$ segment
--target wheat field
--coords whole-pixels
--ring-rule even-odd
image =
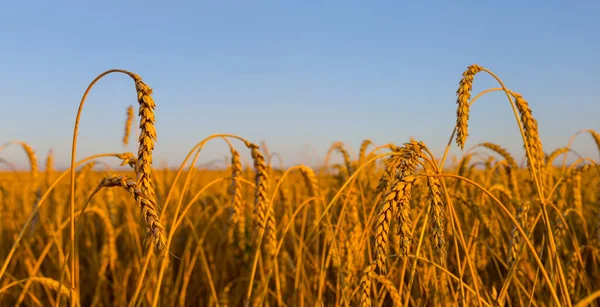
[[[155,128],[155,105],[152,88],[137,74],[123,70],[108,70],[94,79],[83,95],[75,125],[70,169],[55,171],[52,151],[41,162],[33,144],[11,139],[0,148],[0,161],[8,170],[0,174],[0,306],[420,306],[599,306],[600,300],[600,173],[596,157],[582,157],[572,150],[570,142],[561,148],[543,148],[536,121],[526,99],[527,94],[512,91],[491,71],[479,65],[470,65],[458,80],[456,126],[448,128],[449,142],[443,156],[434,156],[427,145],[416,138],[397,144],[375,144],[367,139],[355,150],[334,139],[322,165],[316,169],[302,164],[283,169],[267,145],[233,134],[213,134],[198,142],[176,170],[153,164],[154,143],[161,137]],[[137,95],[137,112],[132,104],[127,110],[122,143],[127,146],[133,130],[138,137],[138,152],[102,153],[84,158],[76,154],[79,120],[88,93],[101,78],[113,72],[130,76]],[[526,157],[514,157],[498,143],[468,143],[470,106],[496,90],[504,93],[515,115]],[[227,167],[221,170],[199,169],[200,153],[208,142],[227,142]],[[11,170],[12,162],[1,158],[8,146],[22,147],[30,163],[30,172]],[[485,73],[496,79],[499,87],[471,94],[473,81]],[[600,149],[600,133],[584,127],[572,137],[586,137]],[[451,160],[448,152],[453,145],[463,150],[460,156]],[[577,156],[575,163],[566,163],[569,153]],[[343,163],[329,163],[336,157]]]

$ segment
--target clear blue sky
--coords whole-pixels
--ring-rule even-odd
[[[330,143],[344,141],[355,155],[362,140],[369,137],[377,143],[403,143],[412,136],[427,143],[434,152],[440,155],[455,124],[455,94],[462,72],[473,62],[495,71],[512,90],[519,92],[528,100],[539,125],[546,152],[565,145],[572,134],[583,128],[600,130],[600,18],[600,1],[587,1],[304,1],[300,4],[287,1],[171,1],[4,1],[0,6],[0,143],[22,139],[33,146],[42,162],[49,148],[55,149],[57,166],[66,166],[70,160],[70,145],[77,105],[87,85],[97,74],[115,67],[137,72],[155,91],[158,139],[154,159],[176,167],[195,144],[212,133],[235,133],[257,143],[263,140],[284,157],[286,164],[309,163],[322,159]],[[83,112],[77,159],[99,152],[137,151],[134,145],[124,149],[121,143],[126,106],[136,103],[133,84],[126,76],[112,75],[99,82],[90,95]],[[496,92],[479,101],[472,109],[468,147],[487,140],[505,146],[520,159],[523,151],[515,119],[505,97]],[[222,141],[210,142],[199,164],[229,155]],[[573,145],[582,154],[597,159],[599,155],[590,136],[581,136]],[[23,151],[14,147],[0,153],[1,157],[26,167]],[[474,93],[496,85],[489,76],[479,75],[475,81]],[[453,154],[461,153],[453,144]]]

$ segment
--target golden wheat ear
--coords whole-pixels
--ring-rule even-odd
[[[456,138],[457,145],[463,150],[468,136],[468,124],[470,113],[470,107],[469,103],[471,95],[472,87],[475,75],[483,70],[483,68],[476,64],[474,64],[469,66],[465,72],[463,72],[463,77],[459,83],[459,87],[456,93],[457,95],[457,118],[456,127],[457,131]]]
[[[126,147],[128,145],[129,141],[131,128],[134,117],[134,109],[133,105],[130,105],[127,109],[126,119],[125,124],[123,140],[123,145]]]
[[[156,202],[156,198],[152,178],[152,167],[154,146],[157,136],[155,126],[155,111],[156,105],[151,95],[153,90],[142,81],[141,77],[135,74],[130,74],[136,83],[137,96],[139,104],[139,110],[138,114],[140,118],[139,126],[140,130],[138,152],[138,158],[136,166],[137,183],[140,188],[152,202]]]
[[[152,238],[157,251],[162,251],[166,244],[166,239],[165,230],[162,224],[160,223],[156,208],[157,206],[152,200],[147,197],[134,180],[128,177],[113,175],[102,180],[97,189],[113,187],[120,187],[124,189],[133,196],[141,210],[148,228],[148,233]]]

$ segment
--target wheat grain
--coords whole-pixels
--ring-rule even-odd
[[[522,239],[516,228],[514,224],[511,233],[511,237],[508,249],[508,257],[507,262],[510,266],[517,259],[521,246]],[[528,200],[519,207],[517,212],[516,219],[522,228],[526,228],[527,215],[530,208],[530,204]]]

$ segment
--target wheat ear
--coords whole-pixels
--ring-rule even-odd
[[[517,258],[521,247],[522,238],[521,238],[516,226],[513,225],[511,233],[511,237],[508,249],[508,257],[507,261],[508,265],[512,265]],[[519,224],[522,228],[526,228],[527,215],[530,208],[530,204],[528,200],[519,207],[516,215],[516,219]]]
[[[478,73],[484,68],[476,64],[473,65],[469,66],[465,72],[463,72],[463,77],[459,83],[459,87],[456,93],[457,95],[457,116],[456,129],[457,133],[456,140],[458,146],[463,150],[468,136],[468,124],[470,112],[470,105],[469,105],[474,77]]]
[[[242,219],[244,214],[243,210],[241,189],[239,182],[238,182],[242,175],[243,170],[241,162],[240,155],[238,151],[232,148],[231,151],[232,156],[231,159],[231,168],[232,176],[230,188],[230,192],[232,196],[233,211],[231,217],[231,221],[235,226]]]
[[[374,275],[375,264],[370,264],[363,270],[363,274],[360,281],[361,294],[360,303],[360,307],[371,307],[370,291],[372,280],[375,274]]]
[[[120,166],[128,165],[133,168],[134,168],[134,170],[138,160],[134,155],[134,154],[130,152],[128,152],[124,153],[116,154],[116,157],[121,160],[121,162]]]
[[[590,133],[594,140],[596,144],[597,148],[599,151],[600,153],[600,133],[597,132],[593,130],[589,130]]]
[[[344,143],[339,141],[335,141],[332,145],[327,152],[324,165],[328,165],[329,160],[332,152],[335,150],[339,151],[342,155],[344,160],[345,165],[348,176],[352,176],[353,169],[351,160],[349,152],[344,148]]]
[[[250,149],[256,173],[255,182],[256,182],[255,197],[255,206],[254,210],[255,216],[255,225],[259,231],[261,230],[265,230],[265,242],[270,254],[274,254],[276,250],[276,229],[274,209],[272,206],[268,209],[269,205],[267,195],[269,187],[269,181],[268,168],[266,164],[264,156],[261,152],[259,146],[252,143],[246,144]]]
[[[47,174],[51,174],[55,171],[54,162],[54,151],[51,147],[48,152],[45,164],[45,170]]]
[[[518,181],[516,175],[518,169],[518,165],[516,161],[510,153],[504,148],[496,144],[488,142],[485,142],[477,145],[477,146],[481,146],[489,149],[496,152],[500,155],[505,159],[507,163],[506,170],[508,174],[509,178],[509,187],[514,195],[516,202],[520,202],[520,191]]]
[[[166,244],[165,230],[161,223],[160,223],[156,208],[157,207],[156,203],[149,198],[133,179],[123,176],[119,176],[113,175],[102,180],[97,188],[98,189],[112,187],[121,187],[131,194],[139,205],[148,227],[148,232],[153,238],[154,244],[157,250],[158,251],[162,251]]]
[[[134,116],[134,109],[133,105],[130,105],[127,109],[125,125],[124,129],[123,144],[126,147],[128,145],[129,141],[131,128]]]
[[[530,151],[531,157],[527,157],[528,166],[533,175],[536,171],[541,175],[543,164],[544,166],[545,156],[539,136],[537,121],[533,117],[527,101],[518,93],[512,92],[513,96],[515,99],[515,103],[520,114],[526,141]],[[543,188],[543,176],[540,176],[541,183]]]
[[[401,306],[401,298],[398,290],[393,283],[393,282],[384,276],[378,275],[379,276],[375,276],[375,277],[384,287],[388,292],[392,300],[393,304],[393,306]]]
[[[582,189],[582,178],[581,173],[577,173],[573,178],[572,193],[573,191],[573,201],[574,207],[576,211],[583,214],[583,210]]]
[[[144,193],[152,202],[156,202],[155,192],[152,181],[152,172],[153,152],[156,139],[157,138],[155,126],[155,114],[154,112],[156,105],[151,95],[153,91],[150,87],[143,82],[140,76],[132,73],[131,76],[135,81],[139,106],[139,110],[138,115],[140,116],[139,129],[140,127],[138,154],[138,158],[136,166],[137,184]]]
[[[364,159],[366,155],[366,151],[369,145],[371,145],[374,143],[369,139],[365,139],[361,144],[359,151],[359,162],[362,162]]]
[[[428,199],[431,210],[431,229],[432,233],[431,238],[432,243],[435,250],[440,253],[442,259],[446,258],[444,233],[445,219],[445,206],[442,200],[441,193],[441,187],[440,180],[435,177],[427,177],[427,182],[429,193]]]
[[[386,255],[388,247],[389,229],[393,214],[396,214],[397,220],[399,224],[400,237],[400,249],[405,257],[408,253],[411,239],[411,228],[410,207],[409,203],[411,196],[411,188],[416,179],[414,173],[417,164],[420,157],[420,148],[413,146],[415,144],[405,144],[404,152],[399,159],[402,159],[399,166],[399,170],[396,175],[390,189],[386,194],[379,212],[376,225],[375,238],[376,263],[378,268],[382,273],[386,272],[385,262],[387,257]]]

